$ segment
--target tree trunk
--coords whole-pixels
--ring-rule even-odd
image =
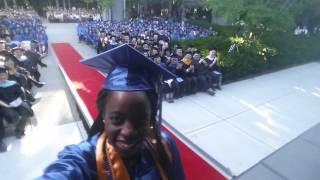
[[[168,8],[168,17],[171,18],[172,18],[172,12],[173,0],[169,0],[168,3],[169,1]]]
[[[102,12],[103,17],[102,15],[102,20],[107,20],[108,21],[112,20],[112,19],[111,15],[112,17],[111,7],[107,7],[102,10],[103,14]]]
[[[123,7],[124,11],[123,9],[123,18],[126,19],[127,7],[126,8],[127,4],[126,0],[123,0],[124,9]]]
[[[184,22],[185,18],[185,7],[184,0],[182,0],[181,9],[181,22]]]
[[[65,11],[66,8],[66,0],[63,0],[63,7]]]
[[[55,0],[56,4],[56,8],[59,9],[60,4],[59,6],[59,0]]]
[[[28,0],[24,0],[24,2],[25,6],[29,6],[30,4]]]
[[[7,0],[2,1],[4,2],[4,6],[6,10],[8,8],[8,4]]]
[[[140,19],[141,15],[141,7],[140,2],[137,2],[137,17],[139,17]]]
[[[16,0],[11,1],[13,2],[13,8],[17,8],[17,5]]]
[[[68,0],[68,9],[69,9],[73,8],[71,6],[71,0]]]

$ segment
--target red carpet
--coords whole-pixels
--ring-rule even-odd
[[[93,69],[79,63],[82,58],[76,50],[72,46],[67,43],[53,43],[52,46],[61,64],[77,91],[79,95],[85,104],[93,118],[97,115],[96,107],[95,103],[96,99],[98,93],[101,88],[103,80],[103,76]],[[226,178],[217,171],[195,153],[185,145],[179,140],[175,137],[181,156],[186,176],[188,180],[225,180]]]

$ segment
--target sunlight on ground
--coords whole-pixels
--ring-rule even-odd
[[[87,92],[85,93],[89,93],[92,91],[86,87],[83,83],[84,82],[78,82],[74,81],[72,82],[75,89],[77,90],[81,90]]]
[[[274,130],[280,129],[286,132],[292,132],[292,130],[286,126],[285,126],[277,121],[280,121],[276,119],[271,116],[278,113],[273,110],[264,108],[262,109],[258,108],[255,106],[243,100],[239,100],[240,103],[245,105],[251,110],[255,112],[261,119],[257,119],[257,120],[255,123],[256,127],[265,131],[268,133],[273,135],[274,136],[280,137],[282,135],[278,132]],[[262,122],[261,120],[262,118]]]

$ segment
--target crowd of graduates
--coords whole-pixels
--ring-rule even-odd
[[[44,28],[39,18],[30,11],[25,11],[25,13],[11,13],[6,16],[1,16],[0,49],[0,152],[5,152],[7,148],[5,143],[3,141],[6,127],[12,123],[15,127],[15,136],[18,138],[24,137],[25,127],[28,121],[33,115],[32,105],[37,102],[38,99],[33,94],[32,89],[34,86],[38,88],[44,87],[45,83],[40,81],[41,75],[38,68],[40,67],[46,67],[48,66],[41,61],[47,55],[47,46],[42,44],[41,41],[44,40],[47,44],[47,36]],[[38,37],[40,35],[46,37],[44,38]]]
[[[128,44],[140,51],[144,55],[157,64],[166,68],[173,73],[180,77],[176,79],[167,81],[164,84],[165,98],[169,103],[173,102],[175,98],[178,98],[201,91],[207,92],[211,95],[215,95],[215,90],[221,88],[222,74],[218,65],[219,58],[218,56],[217,49],[213,48],[209,51],[209,54],[205,56],[201,56],[200,50],[191,47],[184,49],[181,47],[171,44],[169,37],[161,34],[157,31],[151,30],[147,31],[143,31],[143,36],[126,31],[119,32],[114,29],[108,30],[104,29],[99,32],[100,35],[97,41],[97,53],[101,53],[118,46],[122,44]],[[79,40],[85,40],[80,32],[79,33]]]
[[[85,21],[89,20],[90,21],[101,21],[101,15],[94,9],[89,10],[83,9],[78,8],[78,9],[74,7],[70,9],[64,9],[60,8],[60,9],[52,7],[47,7],[46,12],[46,16],[48,21],[50,22],[57,23],[62,22],[67,23]]]
[[[23,9],[16,10],[12,9],[4,9],[0,11],[0,38],[5,40],[8,46],[14,46],[24,41],[26,42],[35,41],[39,43],[41,53],[47,53],[48,47],[48,38],[44,27],[39,16],[37,15],[35,11],[31,10]]]
[[[86,21],[79,23],[77,29],[80,39],[85,41],[97,47],[99,36],[99,29],[107,29],[109,33],[119,39],[121,32],[128,32],[131,36],[140,37],[146,38],[149,32],[152,31],[159,34],[160,36],[164,37],[167,41],[172,40],[189,40],[208,37],[214,34],[214,31],[187,23],[184,23],[168,20],[162,18],[142,19],[139,18],[116,22],[112,21]]]

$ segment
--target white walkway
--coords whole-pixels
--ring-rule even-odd
[[[230,175],[239,175],[307,130],[320,122],[320,70],[320,63],[312,63],[265,75],[223,86],[223,90],[218,92],[214,97],[201,93],[180,99],[171,104],[164,104],[163,116],[167,123],[181,133],[185,140],[191,142],[193,147],[202,151],[207,158],[215,160],[223,166]]]

